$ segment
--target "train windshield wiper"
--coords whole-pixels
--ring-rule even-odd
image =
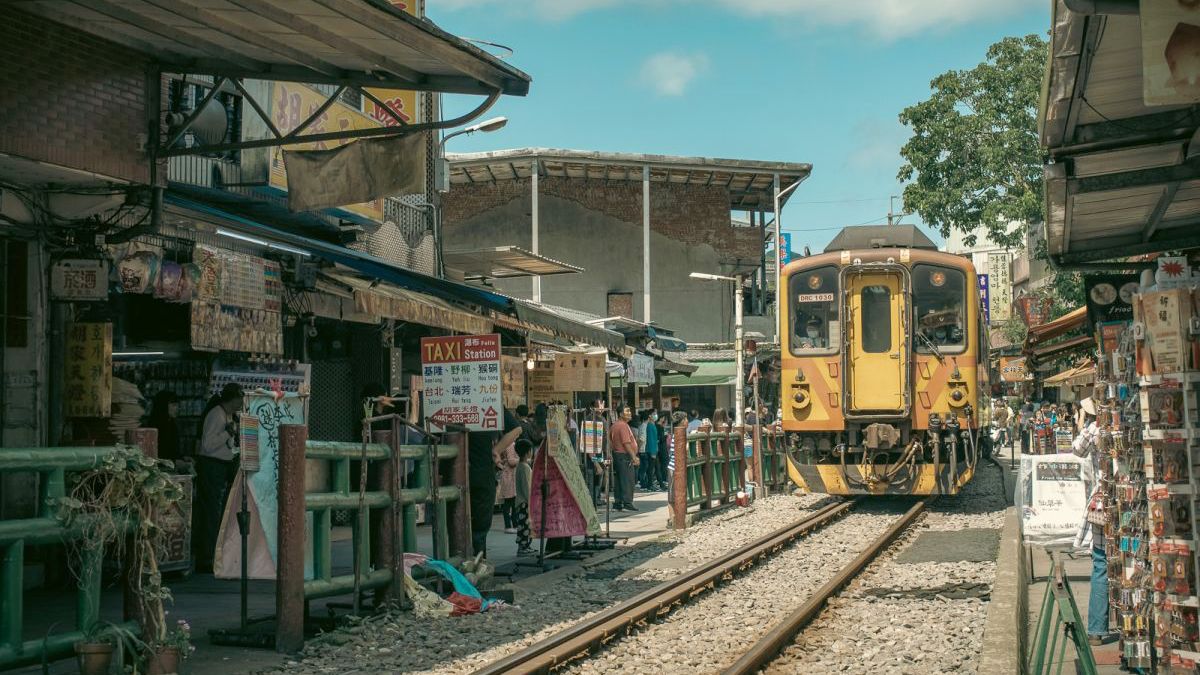
[[[938,360],[940,362],[944,362],[944,357],[935,343],[922,332],[918,330],[916,334],[932,352]]]

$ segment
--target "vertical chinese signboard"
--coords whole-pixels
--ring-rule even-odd
[[[64,390],[65,394],[65,416],[70,417],[109,417],[111,412],[112,390],[112,323],[74,323],[68,328],[66,342]]]
[[[492,431],[501,429],[502,411],[502,389],[500,357],[500,338],[498,334],[487,335],[434,337],[421,338],[424,413],[436,426],[443,427],[448,424],[462,425],[473,431]]]
[[[991,318],[993,323],[1001,323],[1006,321],[1011,317],[1012,295],[1011,262],[1012,255],[1008,253],[989,253],[987,262],[991,300]]]

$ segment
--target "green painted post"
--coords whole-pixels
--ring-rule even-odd
[[[332,579],[332,553],[331,534],[332,524],[331,509],[323,508],[314,512],[314,540],[313,544],[314,550],[313,558],[314,562],[314,577],[327,580]]]
[[[18,540],[4,547],[0,570],[0,646],[19,651],[22,644],[23,612],[23,585],[24,541]]]
[[[350,494],[350,460],[345,458],[330,461],[332,464],[331,470],[332,474],[332,491],[344,494]]]
[[[42,499],[39,511],[42,518],[55,518],[55,504],[59,498],[65,496],[65,470],[57,466],[39,474],[40,482],[40,492]]]
[[[80,566],[82,577],[77,597],[76,627],[82,631],[86,631],[99,620],[101,596],[103,550],[84,545],[81,549],[82,560]]]

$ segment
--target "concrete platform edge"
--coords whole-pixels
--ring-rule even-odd
[[[1028,574],[1026,558],[1022,553],[1023,549],[1017,510],[1011,506],[1006,513],[997,563],[997,570],[987,614],[981,651],[979,672],[993,674],[1007,673],[1019,674],[1024,672],[1026,646],[1027,586]]]

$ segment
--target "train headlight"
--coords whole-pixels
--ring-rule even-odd
[[[945,272],[935,271],[930,274],[929,280],[932,286],[937,287],[942,287],[946,281],[946,276]]]
[[[822,280],[820,275],[816,274],[811,274],[807,279],[807,284],[810,289],[815,290],[819,289],[822,284]]]
[[[951,394],[951,399],[956,402],[962,401],[964,397],[963,391],[956,389]]]

